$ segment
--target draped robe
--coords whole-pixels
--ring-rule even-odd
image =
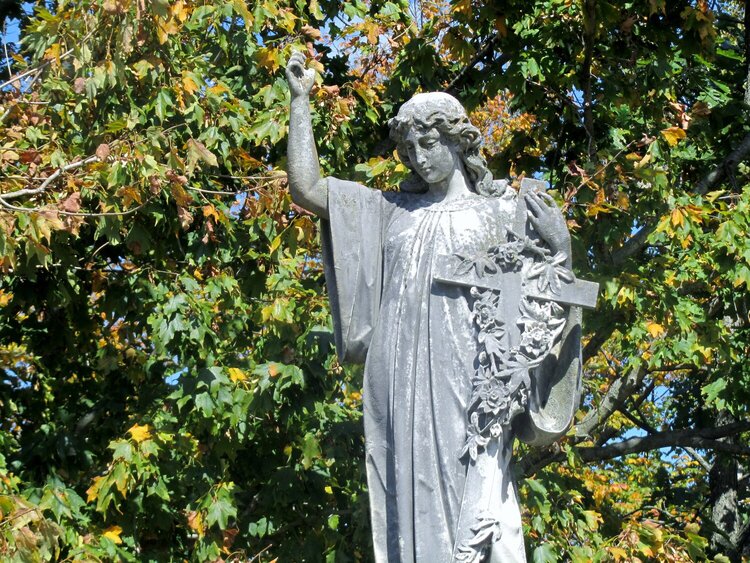
[[[434,259],[441,254],[471,255],[506,237],[515,213],[515,191],[510,189],[501,197],[486,197],[474,194],[446,202],[431,200],[429,195],[382,192],[349,182],[328,177],[329,217],[323,228],[324,265],[334,321],[335,340],[339,356],[343,362],[365,362],[363,397],[367,472],[375,555],[377,563],[446,563],[453,561],[458,536],[470,533],[462,515],[468,505],[483,502],[500,523],[501,540],[493,545],[491,561],[509,563],[525,561],[517,496],[509,468],[513,438],[509,432],[498,447],[488,449],[482,463],[492,466],[491,478],[486,480],[484,469],[471,476],[468,460],[459,456],[466,440],[472,374],[476,371],[478,347],[467,288],[433,282]],[[577,366],[573,366],[573,383],[564,382],[563,399],[572,403],[578,396]],[[553,423],[552,434],[559,435],[569,425],[569,419]],[[527,438],[534,442],[533,428],[529,429]]]

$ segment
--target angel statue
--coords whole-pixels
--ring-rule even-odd
[[[316,77],[302,53],[293,53],[286,68],[291,97],[288,145],[288,181],[294,202],[321,217],[326,280],[333,317],[336,346],[340,361],[365,364],[363,397],[367,471],[375,560],[379,563],[526,562],[517,492],[510,468],[515,437],[535,445],[549,444],[568,430],[580,396],[580,308],[595,300],[596,284],[576,280],[571,271],[570,237],[564,216],[537,180],[523,180],[519,189],[507,181],[494,179],[480,152],[482,137],[459,102],[446,93],[419,93],[403,105],[388,125],[400,159],[413,172],[397,191],[384,192],[333,177],[322,178],[311,123],[309,95]]]

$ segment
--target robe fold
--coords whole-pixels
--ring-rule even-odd
[[[363,397],[367,471],[375,556],[377,563],[447,563],[453,561],[457,540],[469,533],[470,522],[461,513],[483,502],[501,525],[501,539],[492,548],[491,562],[511,563],[525,561],[517,496],[509,468],[513,438],[509,433],[500,445],[487,451],[478,467],[460,456],[467,436],[467,410],[472,391],[471,379],[477,368],[478,349],[468,289],[432,281],[435,258],[442,254],[471,255],[505,239],[515,214],[515,192],[510,189],[501,197],[470,196],[447,202],[436,202],[426,195],[374,191],[352,182],[328,178],[329,220],[323,222],[324,264],[334,323],[335,340],[340,359],[345,362],[365,362]],[[577,400],[578,375],[566,368],[531,398],[529,419],[535,418],[542,426],[527,429],[526,439],[538,442],[565,431],[570,421],[555,420],[545,428],[544,404],[555,389],[561,402]]]

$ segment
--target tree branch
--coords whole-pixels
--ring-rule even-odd
[[[734,170],[740,162],[750,155],[750,133],[741,142],[738,147],[731,152],[719,165],[696,185],[694,192],[698,194],[703,195],[717,184],[728,174],[733,174]]]
[[[741,455],[750,455],[750,448],[745,446],[721,441],[722,438],[750,430],[750,422],[739,422],[713,428],[694,429],[690,428],[672,431],[660,432],[643,437],[635,437],[613,444],[597,447],[588,447],[578,448],[578,452],[584,461],[602,461],[634,453],[639,453],[667,447],[687,447],[703,449],[708,449]]]
[[[622,265],[626,260],[640,252],[646,245],[648,237],[653,231],[657,224],[657,219],[653,217],[646,220],[643,226],[629,239],[618,249],[611,253],[611,262],[613,266],[617,267]]]
[[[610,337],[615,330],[618,324],[623,318],[622,314],[616,313],[610,317],[608,323],[604,326],[598,329],[587,342],[582,351],[582,363],[585,365],[587,361],[598,353],[601,347]]]
[[[50,65],[53,59],[49,59],[34,67],[18,75],[12,77],[8,80],[0,84],[0,91],[4,89],[8,86],[17,81],[19,81],[35,73],[40,72],[45,68]],[[83,37],[77,41],[78,45],[81,45],[91,37],[97,28],[91,30]],[[66,58],[75,52],[75,48],[72,48],[59,55],[59,60]]]
[[[496,43],[499,38],[499,33],[495,32],[477,52],[470,62],[455,76],[444,90],[445,92],[455,94],[459,88],[460,82],[464,80],[467,75],[474,67],[485,59],[491,52],[494,48]],[[500,67],[510,60],[510,57],[502,53],[496,63]]]
[[[45,191],[62,173],[79,168],[87,164],[100,161],[99,157],[93,155],[83,160],[71,163],[59,168],[48,177],[44,181],[38,188],[23,189],[5,194],[0,194],[0,200],[5,201],[23,196],[40,194]]]
[[[638,366],[630,371],[626,376],[618,379],[613,382],[598,406],[587,413],[581,422],[576,427],[576,438],[579,440],[589,439],[595,429],[605,423],[613,413],[621,407],[625,401],[642,383],[648,371],[642,366]]]
[[[0,198],[0,207],[10,211],[24,213],[49,213],[54,215],[58,215],[72,217],[114,217],[125,216],[133,214],[144,208],[153,198],[153,196],[147,199],[142,203],[134,207],[127,210],[114,212],[71,212],[57,209],[50,207],[34,207],[30,208],[17,206],[7,203],[4,199]]]
[[[584,5],[584,57],[582,73],[582,80],[584,107],[584,126],[588,139],[588,157],[591,162],[595,158],[596,150],[593,109],[592,82],[592,75],[591,71],[593,59],[593,53],[596,28],[596,3],[592,0],[585,0]]]
[[[746,86],[745,86],[744,103],[750,107],[750,7],[747,2],[745,2],[744,15],[744,32],[745,54]]]

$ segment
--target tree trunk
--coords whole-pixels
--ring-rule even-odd
[[[738,462],[732,454],[717,452],[713,465],[709,474],[711,518],[718,530],[711,532],[711,550],[725,554],[734,563],[741,563],[741,553],[738,545],[742,531],[742,527],[738,513]],[[734,422],[734,418],[727,411],[721,411],[717,418],[717,423],[722,425]],[[729,437],[724,439],[733,443],[735,438]]]

